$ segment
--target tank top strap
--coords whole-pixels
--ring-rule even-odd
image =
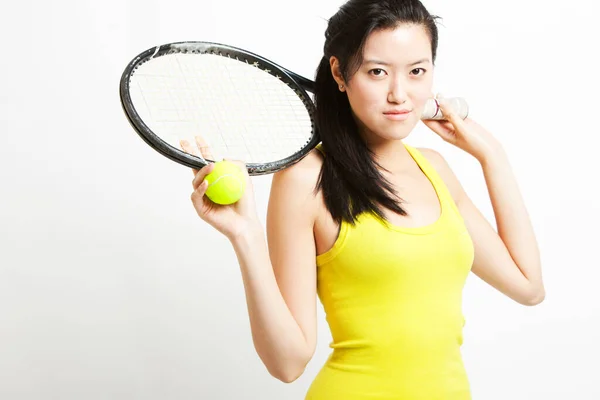
[[[322,142],[321,142],[317,144],[315,148],[323,155],[325,155],[325,152],[323,148]]]
[[[450,207],[455,212],[459,212],[452,196],[447,186],[437,171],[425,156],[416,148],[404,143],[404,145],[420,168],[432,184],[436,192],[441,203]]]

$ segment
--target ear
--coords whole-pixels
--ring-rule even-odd
[[[331,56],[329,60],[330,64],[331,72],[334,79],[338,85],[340,91],[345,91],[346,87],[346,85],[343,78],[339,68],[339,63],[338,59],[334,56]]]

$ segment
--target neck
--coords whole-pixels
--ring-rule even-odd
[[[367,140],[366,143],[367,147],[375,154],[375,161],[383,168],[391,173],[400,172],[405,171],[413,166],[413,162],[412,157],[404,145],[403,141],[401,139],[389,140]]]

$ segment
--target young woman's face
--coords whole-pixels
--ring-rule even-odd
[[[348,82],[343,82],[339,76],[336,78],[346,92],[355,117],[362,133],[368,141],[378,141],[405,138],[419,121],[426,100],[432,97],[433,66],[431,58],[431,44],[425,30],[421,25],[403,24],[396,28],[376,31],[369,35],[365,44],[362,64]]]

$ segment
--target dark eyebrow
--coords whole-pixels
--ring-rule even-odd
[[[386,62],[374,59],[370,59],[365,61],[366,64],[370,64],[370,63],[374,64],[378,64],[386,66],[388,66],[391,64]],[[413,66],[421,63],[430,62],[429,58],[424,58],[410,64],[407,66]]]

